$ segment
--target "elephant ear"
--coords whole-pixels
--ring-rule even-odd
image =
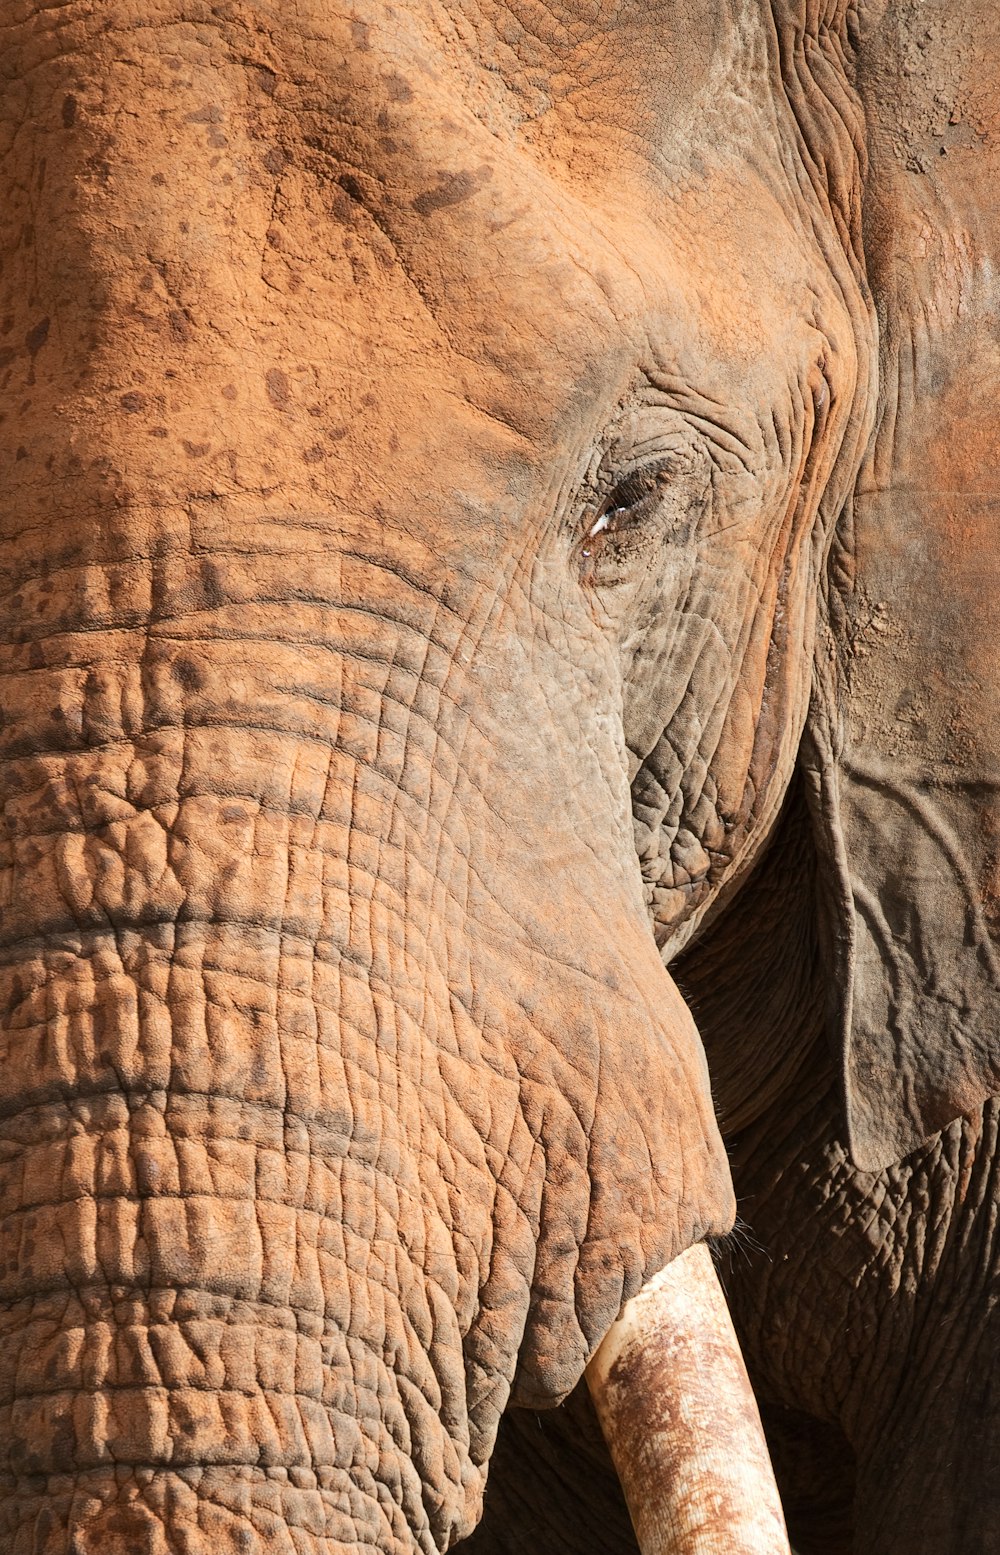
[[[820,645],[812,710],[803,752],[826,870],[823,913],[833,965],[834,1023],[843,1065],[850,1151],[859,1167],[873,1171],[905,1156],[929,1136],[1000,1091],[1000,301],[1000,126],[994,86],[1000,75],[1000,9],[993,0],[925,0],[919,5],[889,6],[859,45],[857,86],[866,110],[871,161],[864,214],[865,252],[881,330],[879,428],[836,537],[827,580],[827,635]]]

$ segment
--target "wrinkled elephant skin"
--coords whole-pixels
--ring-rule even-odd
[[[1000,568],[997,483],[1000,284],[1000,9],[990,0],[895,0],[851,7],[842,39],[840,109],[850,109],[863,163],[857,230],[878,324],[878,414],[868,449],[835,531],[820,610],[813,698],[797,776],[766,853],[740,893],[671,967],[703,1037],[745,1229],[728,1241],[721,1273],[762,1410],[794,1548],[802,1555],[990,1555],[1000,1553],[1000,870],[1000,662],[997,627]],[[557,1555],[590,1551],[598,1527],[605,1555],[634,1555],[635,1542],[595,1424],[581,1395],[548,1417],[509,1417],[500,1430],[484,1521],[469,1548],[481,1555],[538,1547]],[[785,55],[816,58],[817,42],[788,30]]]
[[[697,1030],[664,965],[748,874],[782,807],[807,714],[824,557],[874,424],[875,325],[860,259],[858,106],[844,71],[851,19],[843,4],[624,3],[609,25],[592,5],[237,3],[2,0],[0,15],[3,763],[2,1064],[0,1068],[0,1548],[15,1555],[442,1551],[476,1526],[499,1419],[509,1402],[550,1407],[570,1392],[623,1304],[674,1255],[733,1222],[733,1191]]]

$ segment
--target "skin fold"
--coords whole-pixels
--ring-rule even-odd
[[[679,1253],[732,1227],[735,1200],[769,1249],[820,1201],[845,1205],[829,1245],[868,1244],[873,1174],[889,1172],[897,1223],[923,1239],[931,1198],[900,1159],[946,1122],[958,1151],[992,1078],[989,1042],[939,1043],[927,999],[884,992],[863,906],[900,877],[854,776],[872,770],[871,685],[914,676],[897,651],[858,672],[860,628],[887,588],[874,557],[928,436],[911,383],[887,432],[887,365],[905,360],[896,319],[967,319],[973,286],[948,313],[946,260],[915,270],[916,235],[977,210],[972,172],[929,213],[910,205],[891,83],[907,80],[914,136],[959,54],[970,105],[981,76],[971,47],[905,73],[918,22],[834,0],[585,5],[167,0],[0,0],[0,374],[3,888],[0,934],[0,1550],[14,1554],[432,1555],[474,1533],[504,1411],[480,1548],[532,1548],[548,1514],[529,1429],[553,1436],[551,1488],[589,1481],[612,1541],[629,1539],[579,1379],[624,1304]],[[771,1324],[794,1323],[808,1282],[768,1283],[751,1257],[730,1294],[776,1444],[792,1410],[852,1443],[896,1442],[859,1491],[859,1526],[874,1529],[906,1442],[848,1417],[838,1381],[815,1392],[776,1360]],[[991,822],[970,672],[948,837],[976,796],[979,844],[956,889],[986,877]],[[854,1283],[859,1311],[901,1303],[891,1274]],[[988,924],[957,992],[983,1010]],[[839,1499],[777,1451],[789,1497]],[[884,1407],[910,1352],[892,1328]],[[900,1037],[895,1066],[877,1043],[883,1027]],[[906,568],[887,639],[908,606]]]

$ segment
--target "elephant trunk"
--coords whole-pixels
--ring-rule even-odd
[[[271,667],[252,659],[255,632],[222,637],[242,602],[237,560],[214,559],[215,614],[185,581],[168,629],[144,633],[141,718],[107,689],[130,674],[91,632],[88,670],[67,688],[49,664],[35,672],[56,688],[10,730],[3,800],[8,850],[0,989],[0,1547],[58,1555],[165,1554],[195,1528],[217,1555],[432,1554],[468,1533],[478,1517],[497,1421],[509,1398],[546,1405],[570,1389],[617,1306],[664,1257],[726,1223],[729,1203],[697,1104],[697,1057],[686,1011],[626,899],[591,954],[586,1003],[562,931],[561,899],[586,905],[589,850],[547,870],[516,925],[508,903],[528,872],[516,852],[542,843],[506,829],[499,858],[466,843],[485,830],[474,795],[496,792],[470,729],[421,716],[438,660],[401,682],[411,636],[403,626],[380,656],[392,602],[364,614],[364,652],[346,652],[357,615],[340,599],[325,608],[337,665],[335,703],[292,699],[313,661],[300,643]],[[690,1165],[698,1193],[678,1191],[674,1157]],[[405,738],[390,739],[403,691],[411,709]],[[395,704],[381,689],[386,663],[400,684]],[[355,577],[346,556],[338,563],[342,593]]]
[[[588,1384],[628,1502],[642,1555],[787,1555],[789,1544],[759,1416],[727,1307],[706,1247],[702,1244],[688,1250],[652,1279],[625,1308],[587,1369]]]
[[[408,1007],[384,992],[376,974],[270,925],[188,922],[87,932],[57,949],[14,948],[6,974],[5,1080],[0,1095],[0,1144],[5,1168],[0,1196],[0,1548],[97,1555],[164,1555],[180,1546],[230,1555],[434,1550],[477,1502],[484,1449],[476,1432],[491,1411],[467,1403],[462,1344],[476,1345],[459,1315],[481,1285],[474,1253],[454,1246],[443,1179],[420,1166],[409,1132],[421,1034]],[[489,1223],[488,1178],[463,1158],[448,1175],[473,1227]],[[395,1022],[391,1058],[368,1061],[374,1021]],[[445,1143],[427,1121],[428,1152],[444,1155]],[[440,1086],[431,1103],[441,1113],[449,1097]],[[294,880],[296,855],[286,849],[286,876]]]

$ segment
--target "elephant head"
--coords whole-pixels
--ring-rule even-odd
[[[825,584],[828,553],[874,426],[877,328],[862,257],[863,113],[848,70],[857,16],[846,0],[625,0],[610,20],[591,4],[253,2],[10,0],[0,19],[0,148],[5,212],[0,307],[5,505],[2,1361],[2,1543],[14,1551],[441,1551],[475,1526],[499,1416],[509,1403],[558,1404],[630,1297],[680,1252],[732,1223],[732,1194],[698,1035],[664,965],[740,885],[766,841],[798,758],[815,672],[844,611]],[[827,793],[847,767],[820,696],[809,725],[819,824],[837,836]]]

